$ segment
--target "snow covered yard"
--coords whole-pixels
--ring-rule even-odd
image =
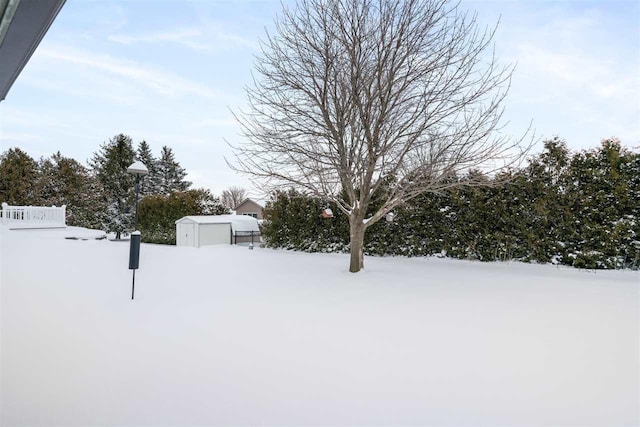
[[[635,426],[639,424],[639,325],[640,275],[636,272],[588,272],[543,265],[477,263],[442,259],[367,258],[364,273],[349,274],[347,255],[311,254],[222,246],[197,249],[142,245],[140,268],[136,275],[136,300],[130,301],[131,275],[128,266],[128,243],[63,239],[80,231],[68,230],[15,231],[1,230],[1,426],[30,426],[353,425],[496,426]]]

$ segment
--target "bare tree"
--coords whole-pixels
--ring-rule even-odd
[[[508,168],[524,157],[523,137],[515,141],[500,134],[503,109],[501,105],[507,93],[513,68],[498,66],[491,46],[495,29],[478,30],[475,15],[470,16],[445,0],[301,0],[294,8],[286,7],[276,22],[274,34],[267,34],[257,61],[254,85],[246,89],[250,108],[235,115],[247,140],[234,147],[236,160],[232,167],[247,174],[265,189],[293,187],[337,204],[340,210],[349,216],[350,229],[351,273],[363,269],[363,242],[366,229],[396,207],[422,193],[442,191],[454,186],[487,184],[458,178],[476,167],[490,174]],[[367,219],[367,210],[374,195],[385,203]]]
[[[221,201],[224,206],[231,210],[235,210],[240,203],[245,200],[246,196],[246,190],[240,187],[232,186],[222,192]]]

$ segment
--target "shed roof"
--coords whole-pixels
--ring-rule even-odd
[[[192,222],[200,224],[231,224],[232,231],[253,231],[258,232],[259,230],[258,220],[250,216],[240,215],[209,215],[207,216],[186,216],[176,221],[176,224],[183,222]]]

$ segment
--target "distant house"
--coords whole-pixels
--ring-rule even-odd
[[[236,215],[244,215],[251,216],[259,220],[263,220],[263,206],[262,206],[250,198],[247,198],[237,205],[235,211]]]
[[[196,247],[219,244],[256,243],[260,242],[260,234],[258,222],[255,218],[245,216],[231,215],[212,215],[210,216],[186,216],[176,221],[176,245]]]

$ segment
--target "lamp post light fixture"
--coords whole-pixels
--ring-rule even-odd
[[[136,161],[131,165],[127,168],[127,172],[133,175],[135,175],[136,179],[135,186],[135,218],[134,229],[137,230],[138,214],[138,207],[139,187],[140,177],[148,174],[149,172],[146,166],[140,161]]]
[[[138,215],[139,182],[141,177],[148,174],[148,170],[142,162],[136,161],[126,169],[128,173],[135,175],[136,179],[135,184],[135,216],[134,231],[131,235],[130,246],[129,269],[133,270],[131,299],[134,300],[135,278],[135,271],[139,266],[141,235],[137,229]]]

